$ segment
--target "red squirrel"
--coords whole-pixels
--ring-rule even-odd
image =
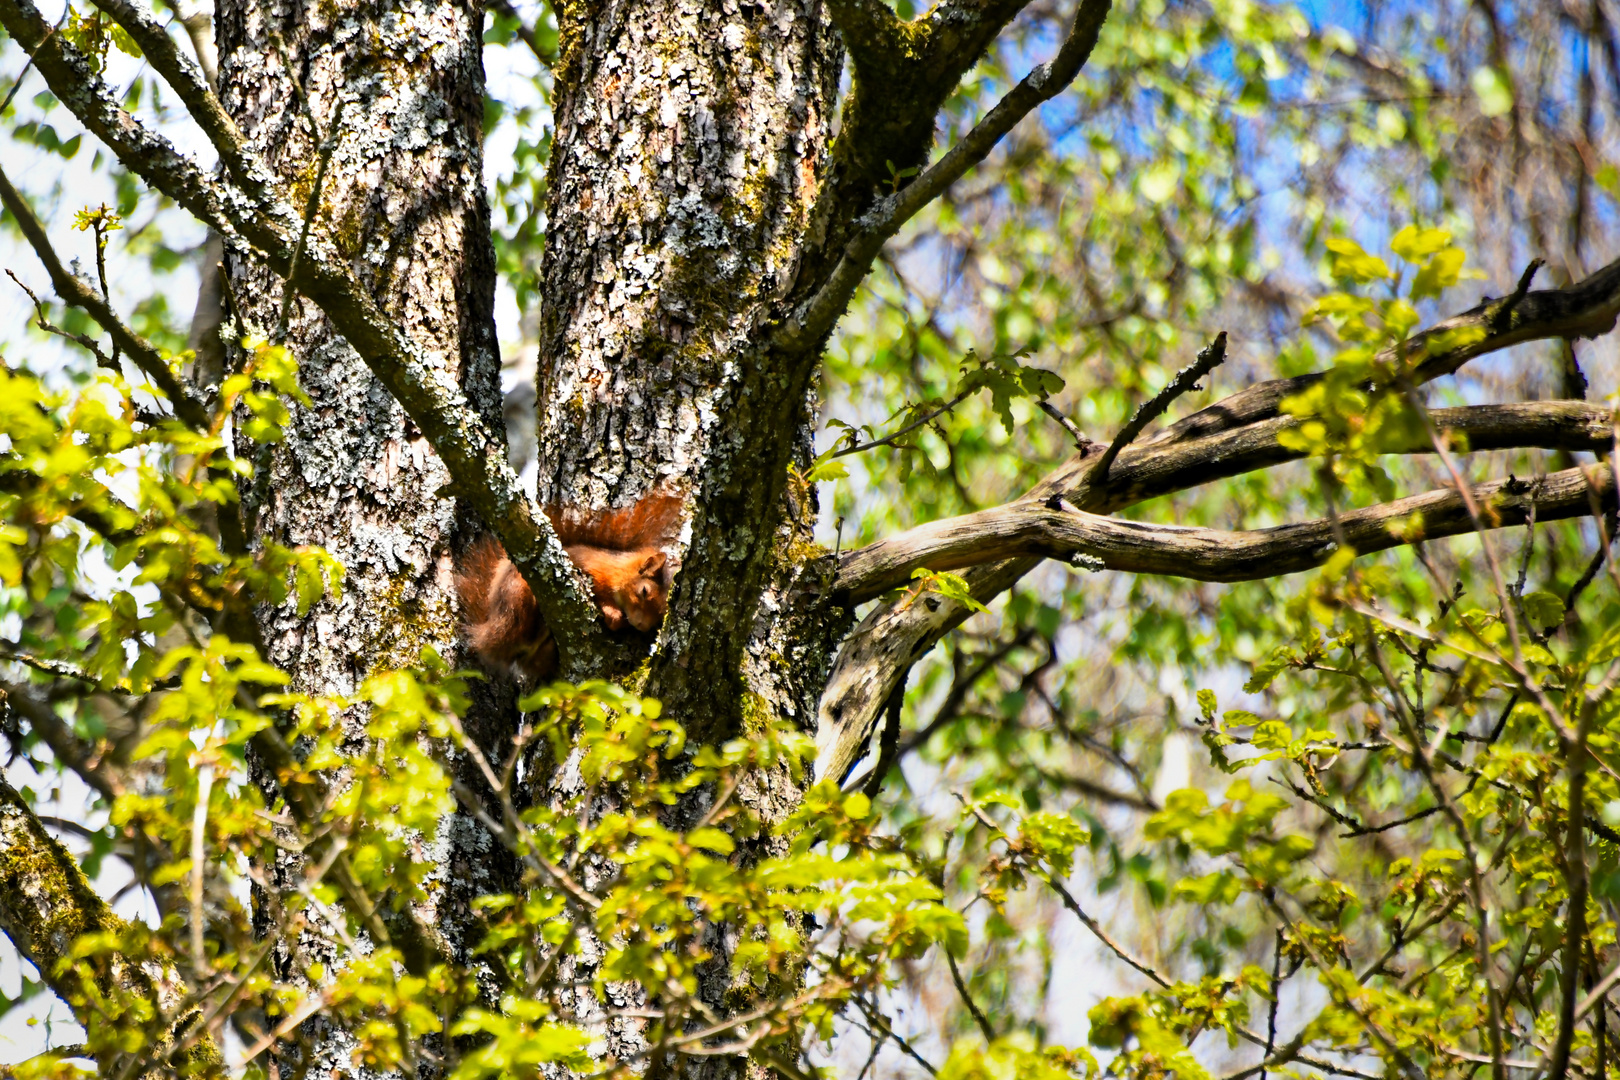
[[[570,507],[544,508],[569,557],[592,581],[593,598],[610,630],[622,630],[627,626],[644,633],[658,628],[666,612],[671,565],[664,549],[673,542],[679,529],[681,501],[673,495],[652,492],[627,508],[596,512]],[[461,560],[456,579],[469,646],[484,663],[497,668],[512,666],[533,680],[544,679],[556,670],[557,646],[537,607],[532,592],[496,539],[484,538],[467,551]]]

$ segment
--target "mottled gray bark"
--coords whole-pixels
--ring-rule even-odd
[[[688,496],[694,520],[665,635],[646,688],[676,707],[701,739],[723,735],[742,722],[747,645],[767,631],[754,623],[777,544],[781,497],[791,455],[808,453],[812,364],[771,354],[762,331],[785,313],[820,187],[842,52],[819,0],[770,4],[657,0],[584,5],[563,11],[538,376],[541,499],[595,507],[623,504],[657,486]]]
[[[473,5],[406,2],[316,4],[221,1],[218,25],[222,101],[256,153],[306,203],[328,152],[330,156],[313,214],[381,308],[411,339],[430,368],[459,384],[484,421],[500,431],[499,359],[492,314],[495,273],[482,171],[482,11]],[[460,651],[452,577],[456,542],[469,523],[443,489],[449,473],[417,426],[315,304],[289,296],[281,279],[240,251],[228,258],[235,300],[251,334],[276,339],[282,325],[313,407],[296,410],[283,443],[260,454],[253,487],[242,494],[252,533],[259,539],[324,546],[346,569],[341,599],[318,604],[303,617],[290,605],[258,612],[269,660],[290,674],[298,691],[352,694],[372,672],[416,663],[424,646],[454,659]],[[471,944],[469,899],[510,885],[483,829],[460,817],[447,823],[431,858],[438,866],[419,916],[462,958]],[[491,745],[511,728],[511,686],[480,689],[468,729]],[[338,1039],[322,1047],[323,1067],[346,1066]],[[296,859],[276,868],[284,884],[301,871]]]
[[[850,602],[902,581],[915,565],[979,565],[965,575],[976,597],[989,601],[1045,556],[1105,547],[1134,568],[1171,571],[1228,557],[1232,536],[1193,536],[1209,550],[1166,564],[1145,559],[1189,538],[1043,505],[1053,494],[1096,514],[1163,490],[1281,461],[1279,401],[1297,382],[1255,386],[1125,452],[1093,489],[1085,450],[1037,487],[1029,503],[919,530],[832,563],[807,540],[814,495],[788,471],[808,457],[821,346],[882,244],[1080,70],[1108,11],[1106,0],[1081,0],[1065,41],[931,165],[937,109],[1023,4],[1017,0],[946,0],[908,24],[879,0],[598,0],[562,6],[537,398],[540,499],[603,509],[663,487],[687,497],[692,524],[662,640],[642,670],[636,642],[606,633],[551,531],[517,494],[500,442],[498,367],[491,316],[494,269],[482,184],[480,10],[411,0],[218,0],[223,112],[144,8],[127,0],[95,0],[130,32],[217,149],[225,169],[211,177],[120,108],[115,94],[27,0],[0,0],[0,24],[36,58],[55,95],[124,163],[224,237],[236,306],[251,333],[286,338],[311,396],[243,496],[252,538],[322,545],[348,568],[343,597],[300,616],[290,607],[262,611],[246,628],[304,692],[345,694],[377,669],[414,663],[423,646],[458,652],[450,570],[461,535],[487,525],[506,543],[558,639],[567,675],[626,675],[704,742],[783,720],[820,729],[834,773],[858,755],[872,718],[913,664],[968,611],[943,597],[879,605],[828,665],[851,620]],[[511,883],[484,831],[459,818],[442,832],[429,902],[403,922],[372,918],[356,888],[343,893],[378,938],[397,926],[406,967],[426,968],[428,945],[464,962],[472,928],[465,901]],[[1613,266],[1557,300],[1521,289],[1476,311],[1484,343],[1430,358],[1421,378],[1518,339],[1607,331],[1617,309]],[[1505,445],[1597,445],[1603,416],[1569,406],[1467,420]],[[161,385],[188,424],[205,415],[151,346],[136,339],[103,301],[58,268],[51,279]],[[639,1019],[608,1020],[588,987],[598,953],[589,941],[563,974],[581,980],[574,1019],[600,1023],[609,1052],[627,1061],[641,1048]],[[735,797],[765,823],[782,820],[802,794],[784,772],[749,777]],[[729,928],[715,926],[702,996],[718,1013],[734,1008]],[[493,680],[467,725],[491,749],[509,729],[511,683]],[[26,942],[31,895],[0,888],[0,927]],[[266,783],[293,755],[272,731],[254,740]],[[320,818],[318,791],[289,781],[288,804],[304,827]],[[745,1070],[738,1056],[681,1062],[685,1075],[736,1076]],[[835,149],[830,119],[846,45],[854,68]],[[319,1067],[348,1073],[341,1033],[320,1032]],[[568,782],[563,769],[531,776],[524,798],[547,799]],[[1568,475],[1553,509],[1579,511],[1587,478]],[[701,791],[669,813],[677,828],[699,819],[711,794]],[[1504,518],[1525,514],[1524,491],[1505,491]],[[1385,536],[1399,505],[1364,517]],[[310,247],[297,240],[304,206],[314,208]],[[25,850],[29,836],[12,829],[0,851]],[[273,869],[284,886],[300,867],[292,860]],[[283,278],[296,280],[313,302],[289,294]]]
[[[451,375],[490,424],[499,420],[499,363],[492,318],[494,273],[481,171],[481,12],[463,5],[408,3],[320,5],[225,2],[220,8],[222,98],[256,153],[307,199],[326,139],[332,155],[316,214],[380,304],[437,367]],[[378,666],[412,663],[424,644],[448,652],[457,640],[450,582],[455,503],[436,494],[449,475],[414,425],[312,303],[294,301],[284,339],[301,364],[301,382],[315,406],[296,412],[285,442],[268,455],[247,504],[258,534],[291,544],[321,543],[347,568],[343,599],[300,618],[289,608],[263,615],[272,658],[309,690],[348,693]],[[250,259],[230,260],[239,305],[255,331],[274,338],[285,298],[282,283]],[[307,94],[308,110],[300,107],[298,85]]]
[[[809,727],[830,652],[828,635],[803,634],[797,575],[808,545],[780,522],[789,462],[810,452],[813,363],[771,354],[765,331],[787,312],[822,178],[843,51],[819,0],[772,3],[619,2],[563,8],[537,378],[540,500],[601,508],[627,503],[657,487],[686,497],[692,520],[668,620],[644,685],[701,741],[721,739],[776,715]],[[797,804],[801,790],[784,773],[758,776],[736,793],[739,801],[766,822],[781,820]],[[721,930],[709,944],[717,954],[702,995],[717,1008],[732,1007],[727,959],[736,944]],[[641,1049],[637,1023],[618,1022],[606,1029],[610,1051],[622,1057]],[[737,1075],[740,1059],[684,1062],[690,1075]],[[563,980],[589,975],[598,951],[588,943]],[[673,816],[696,820],[710,795],[702,791]],[[600,1007],[582,993],[576,1003],[584,1017],[600,1016]],[[843,628],[841,612],[824,620]]]

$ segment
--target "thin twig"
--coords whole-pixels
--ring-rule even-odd
[[[866,1017],[869,1023],[885,1037],[894,1040],[903,1051],[925,1069],[930,1075],[937,1076],[939,1070],[929,1062],[904,1038],[896,1034],[877,1009],[858,996],[852,1000]]]
[[[208,412],[178,377],[158,348],[124,324],[108,301],[87,283],[75,276],[64,266],[51,245],[43,227],[21,194],[0,169],[0,198],[43,265],[58,296],[66,303],[85,311],[99,325],[169,401],[177,417],[193,430],[206,430],[209,425]]]
[[[37,54],[57,31],[70,14],[72,8],[65,5],[63,13],[57,24],[53,26],[28,54],[27,60],[6,96],[0,103],[0,114],[3,114],[19,90],[25,78],[33,66]]]
[[[1163,988],[1169,989],[1170,982],[1147,964],[1132,955],[1110,937],[1098,921],[1085,912],[1067,889],[1051,875],[1036,871],[1059,896],[1064,905],[1085,925],[1100,942],[1128,965],[1135,969]]]
[[[1589,992],[1576,1008],[1576,1022],[1582,1020],[1595,1008],[1604,1002],[1608,994],[1620,981],[1620,964],[1617,964]]]
[[[1586,862],[1585,831],[1583,826],[1588,730],[1597,702],[1589,699],[1578,714],[1572,737],[1560,740],[1569,754],[1567,800],[1567,835],[1563,869],[1568,895],[1566,903],[1564,952],[1562,966],[1558,1033],[1552,1051],[1548,1080],[1563,1080],[1568,1075],[1575,1028],[1579,1022],[1576,994],[1578,974],[1585,941],[1588,882]]]
[[[989,1021],[972,997],[953,957],[949,951],[942,946],[955,987],[988,1043],[993,1043],[997,1037]]]
[[[1077,449],[1083,453],[1096,443],[1084,434],[1075,423],[1062,413],[1046,399],[1042,398],[1036,402],[1038,407],[1061,426],[1074,442]]]
[[[1109,469],[1121,450],[1132,443],[1145,427],[1164,412],[1174,400],[1191,390],[1198,389],[1198,380],[1225,361],[1227,338],[1225,331],[1221,331],[1210,345],[1199,352],[1192,364],[1178,372],[1168,385],[1137,409],[1087,475],[1086,486],[1094,487],[1105,480]]]
[[[865,1080],[883,1046],[887,1041],[886,1036],[876,1035],[871,1038],[872,1046],[868,1058],[860,1071],[857,1075],[856,1080]]]
[[[1565,619],[1572,613],[1581,594],[1589,586],[1603,565],[1607,555],[1607,545],[1600,544],[1584,571],[1571,588],[1565,603]],[[1608,534],[1613,535],[1616,530],[1614,523],[1616,515],[1612,510],[1608,516],[1609,523]],[[1600,528],[1600,535],[1604,532]]]
[[[36,326],[42,331],[64,338],[77,344],[91,353],[96,360],[98,366],[117,374],[120,370],[114,360],[103,352],[95,341],[84,335],[67,331],[50,322],[46,315],[44,305],[36,293],[22,282],[13,271],[7,268],[6,273],[28,296],[36,310]]]
[[[96,248],[96,267],[102,298],[109,306],[112,301],[106,266],[106,248],[110,233],[108,226],[107,215],[113,211],[104,203],[96,211],[97,215],[92,224]],[[114,339],[112,343],[111,352],[112,364],[117,367],[120,357],[119,343]]]
[[[919,428],[953,409],[973,392],[970,388],[961,392],[950,401],[924,416],[888,436],[865,443],[849,446],[830,455],[830,460],[883,446],[892,445],[894,441]]]
[[[1512,312],[1528,293],[1533,280],[1537,273],[1545,264],[1545,259],[1538,257],[1531,260],[1521,274],[1513,292],[1508,298],[1502,309],[1497,313],[1499,318],[1504,317]]]
[[[1381,833],[1424,819],[1440,811],[1441,807],[1437,805],[1405,817],[1376,826],[1369,826],[1364,823],[1353,826],[1345,832],[1338,834],[1340,838],[1353,838]]]
[[[1267,1071],[1266,1062],[1273,1055],[1277,1027],[1276,1022],[1280,995],[1279,986],[1281,974],[1281,962],[1284,943],[1284,936],[1282,930],[1278,929],[1275,934],[1274,960],[1271,978],[1266,1041],[1258,1080],[1267,1080]]]
[[[8,648],[0,648],[0,661],[17,663],[57,678],[69,679],[87,683],[102,691],[117,694],[128,694],[132,692],[127,686],[103,686],[101,680],[70,664],[24,652],[18,652]],[[154,689],[166,689],[178,685],[179,679],[165,679],[161,684],[154,684]]]

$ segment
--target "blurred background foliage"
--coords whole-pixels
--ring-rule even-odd
[[[1600,543],[1592,519],[1494,535],[1450,541],[1268,582],[1229,586],[1043,567],[941,644],[911,676],[898,757],[875,799],[887,831],[932,866],[950,904],[966,914],[971,945],[951,964],[939,949],[901,962],[881,1005],[923,1055],[941,1062],[957,1037],[990,1033],[1093,1046],[1108,1067],[1136,1076],[1222,1074],[1259,1060],[1235,1027],[1282,1044],[1302,1029],[1350,1075],[1380,1074],[1379,1058],[1436,1077],[1490,1068],[1489,1028],[1504,1031],[1510,1058],[1555,1054],[1571,891],[1585,912],[1581,994],[1612,968],[1619,887],[1620,768],[1612,703],[1580,720],[1585,680],[1602,690],[1619,609],[1606,569],[1577,590]],[[976,365],[1010,358],[1062,380],[1049,401],[1087,435],[1104,441],[1221,330],[1231,359],[1175,407],[1180,416],[1258,380],[1326,368],[1349,344],[1332,321],[1306,317],[1337,285],[1329,242],[1344,237],[1383,257],[1406,225],[1447,229],[1477,275],[1415,305],[1424,325],[1510,290],[1531,258],[1546,259],[1541,285],[1576,282],[1620,254],[1620,5],[1611,0],[1363,0],[1342,4],[1120,0],[1080,81],[1030,120],[887,248],[827,353],[818,448],[886,435],[956,399]],[[820,541],[848,549],[931,519],[996,505],[1020,494],[1073,450],[1068,433],[1023,397],[1005,407],[980,390],[892,444],[841,459],[848,475],[821,483]],[[515,455],[525,458],[543,246],[555,19],[545,4],[490,5],[486,127]],[[169,349],[184,348],[202,230],[91,147],[49,94],[23,91],[3,114],[5,153],[61,235],[73,211],[106,201],[126,222],[110,243],[114,293],[137,330]],[[1449,477],[1439,458],[1349,455],[1288,465],[1130,508],[1141,519],[1232,528],[1266,526],[1442,486]],[[1426,390],[1432,405],[1614,395],[1620,373],[1614,341],[1530,344],[1480,360]],[[1069,3],[1035,0],[948,104],[940,147],[965,130],[1061,36]],[[1087,829],[1070,878],[1026,880],[1010,819],[1037,811],[1069,816]],[[88,366],[24,323],[33,308],[17,293],[0,305],[0,346],[61,385],[84,381]],[[853,1033],[828,1052],[844,1076],[922,1073],[897,1043]],[[138,116],[186,135],[175,101],[116,47],[106,60]],[[1460,456],[1457,466],[1474,479],[1535,475],[1574,464],[1569,455],[1534,451]],[[1568,749],[1578,725],[1594,751],[1580,813],[1607,832],[1569,828]],[[1588,1076],[1613,1057],[1602,1003],[1574,1042]],[[1538,704],[1499,662],[1517,647],[1526,669],[1569,695]],[[6,265],[39,279],[8,217],[2,226]],[[7,589],[0,636],[17,642],[27,601]],[[93,866],[112,845],[93,827],[77,839]],[[50,756],[13,732],[49,789]],[[0,57],[8,88],[25,60],[8,40]],[[1112,950],[1076,919],[1076,905],[1108,928]],[[1371,282],[1358,292],[1383,299],[1410,283]],[[97,699],[87,698],[72,722],[94,730]],[[81,315],[50,308],[62,329],[88,330]]]

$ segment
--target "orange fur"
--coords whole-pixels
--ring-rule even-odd
[[[572,561],[590,577],[594,599],[610,631],[630,627],[643,633],[656,629],[666,614],[669,582],[673,567],[663,548],[673,542],[679,532],[681,501],[673,496],[653,492],[629,507],[594,514],[574,507],[547,507],[545,511]],[[456,579],[469,647],[490,667],[513,667],[533,680],[544,679],[555,671],[557,660],[556,642],[540,614],[531,591],[496,540],[488,537],[474,544],[461,558]]]

